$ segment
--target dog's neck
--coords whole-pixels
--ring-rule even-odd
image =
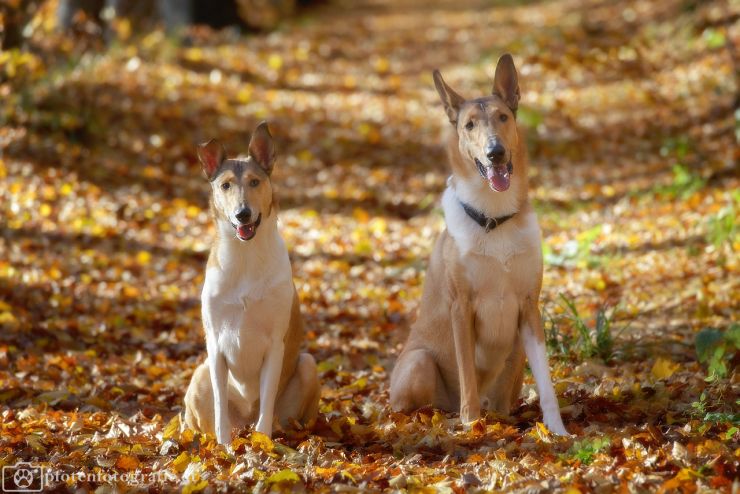
[[[274,207],[268,217],[263,217],[255,235],[251,240],[241,241],[236,236],[234,228],[226,218],[216,218],[217,238],[212,249],[212,253],[216,258],[216,264],[220,269],[225,271],[245,269],[260,271],[259,267],[267,263],[268,259],[279,251],[282,241],[277,228],[277,212]]]

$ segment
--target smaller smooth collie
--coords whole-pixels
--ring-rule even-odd
[[[453,129],[447,143],[452,173],[442,199],[446,228],[436,242],[427,273],[419,313],[391,376],[390,401],[395,411],[408,411],[429,405],[450,411],[459,410],[461,420],[467,424],[479,417],[481,408],[508,415],[520,394],[526,354],[537,386],[545,425],[556,434],[567,435],[551,380],[538,304],[543,272],[540,231],[536,215],[528,200],[527,160],[524,136],[517,127],[516,114],[520,97],[517,74],[512,57],[507,54],[498,59],[491,96],[467,100],[447,86],[438,70],[433,73],[435,85]]]
[[[308,426],[316,419],[320,391],[315,360],[310,354],[299,352],[303,334],[303,326],[288,253],[277,227],[277,210],[271,180],[275,157],[273,141],[266,123],[262,122],[254,131],[249,146],[249,156],[245,159],[226,159],[223,146],[214,139],[198,147],[198,156],[211,188],[210,211],[216,226],[217,235],[210,252],[201,299],[208,359],[195,370],[185,397],[185,423],[190,428],[215,435],[220,444],[230,444],[232,427],[241,428],[256,422],[256,430],[271,437],[275,418],[285,428],[294,420]]]

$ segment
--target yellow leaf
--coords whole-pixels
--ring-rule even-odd
[[[165,428],[163,432],[163,441],[171,438],[176,438],[179,432],[180,428],[180,417],[177,413],[169,422]]]
[[[123,287],[122,292],[125,296],[130,298],[134,298],[138,297],[140,292],[139,291],[136,287],[129,285]]]
[[[537,422],[536,424],[539,433],[545,436],[549,436],[550,432],[545,425],[541,422]]]
[[[194,439],[195,433],[192,429],[184,429],[180,435],[179,442],[182,444],[187,444],[191,443]]]
[[[272,475],[267,479],[267,483],[270,484],[287,482],[292,483],[300,482],[300,477],[294,472],[288,469],[284,469]]]
[[[191,48],[185,51],[184,57],[188,60],[194,62],[199,62],[203,60],[203,51],[199,48]]]
[[[142,265],[145,265],[149,263],[151,259],[151,254],[148,252],[143,250],[138,252],[137,257],[137,262]]]
[[[314,469],[315,474],[323,478],[327,479],[332,477],[337,473],[337,469],[333,467],[326,468],[318,466]]]
[[[271,69],[275,70],[279,70],[282,66],[283,65],[283,61],[279,54],[271,54],[268,60],[268,65]]]
[[[658,358],[655,362],[651,370],[651,374],[653,378],[657,380],[666,379],[673,375],[680,366],[668,359],[662,358]]]
[[[374,65],[376,70],[381,73],[385,73],[389,70],[390,66],[389,60],[386,58],[381,57],[377,58]]]
[[[677,479],[680,481],[690,481],[694,479],[699,477],[699,473],[689,468],[682,468],[675,477]]]
[[[250,86],[246,86],[241,88],[237,94],[237,101],[240,103],[245,104],[249,102],[251,98],[252,94],[252,90]]]
[[[175,458],[170,465],[172,469],[179,473],[184,472],[190,462],[190,456],[188,452],[183,452]]]
[[[200,491],[204,489],[208,486],[208,480],[201,480],[197,482],[189,483],[184,486],[181,492],[184,494],[188,494]]]
[[[536,422],[536,426],[528,434],[532,437],[539,441],[546,443],[552,443],[552,435],[548,428],[541,422]]]
[[[371,232],[377,236],[381,236],[385,234],[387,230],[387,222],[382,218],[375,218],[370,222],[369,229]]]
[[[60,194],[64,196],[71,194],[74,190],[73,186],[69,183],[65,183],[61,186],[60,190]]]
[[[0,312],[0,324],[15,325],[17,322],[17,320],[13,314],[9,311],[2,311],[4,312]]]
[[[370,215],[364,210],[360,208],[354,208],[353,212],[353,216],[355,220],[356,220],[360,223],[367,223],[370,217]]]
[[[274,448],[274,444],[272,440],[266,435],[259,432],[255,431],[250,434],[249,438],[252,446],[252,447],[259,450],[267,452],[272,452]]]

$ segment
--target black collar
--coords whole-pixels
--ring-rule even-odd
[[[495,218],[489,217],[483,213],[475,209],[471,206],[459,200],[458,201],[469,217],[483,228],[484,228],[487,233],[494,229],[513,217],[516,213]]]

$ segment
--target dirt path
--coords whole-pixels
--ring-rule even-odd
[[[617,485],[635,490],[667,488],[727,490],[738,473],[737,358],[724,357],[730,375],[708,384],[694,347],[696,334],[709,327],[736,335],[739,308],[737,216],[738,207],[736,81],[730,46],[738,43],[737,4],[672,0],[665,2],[409,2],[331,2],[311,9],[273,34],[243,37],[227,32],[194,31],[192,46],[176,47],[156,32],[138,42],[87,53],[38,24],[25,57],[2,59],[0,154],[0,465],[32,460],[60,473],[166,472],[154,489],[259,486],[376,490],[431,486],[438,490],[608,490]],[[559,441],[536,423],[541,418],[529,378],[519,406],[510,417],[490,416],[464,431],[455,416],[428,409],[409,416],[389,413],[387,377],[416,311],[429,252],[444,223],[437,203],[448,173],[440,141],[448,126],[432,84],[431,69],[440,68],[450,85],[468,97],[489,91],[495,61],[504,50],[514,53],[524,97],[519,121],[528,130],[532,194],[542,225],[546,264],[543,298],[557,388],[567,427],[578,437]],[[212,228],[206,208],[207,190],[195,160],[194,143],[218,136],[232,153],[245,152],[250,131],[260,119],[268,119],[279,146],[277,170],[282,224],[307,325],[307,347],[319,361],[323,390],[320,420],[314,429],[277,436],[275,444],[242,430],[230,455],[206,438],[177,430],[177,416],[191,372],[204,354],[198,297]],[[579,327],[594,332],[601,312],[611,324],[600,323],[602,339],[578,340]]]

